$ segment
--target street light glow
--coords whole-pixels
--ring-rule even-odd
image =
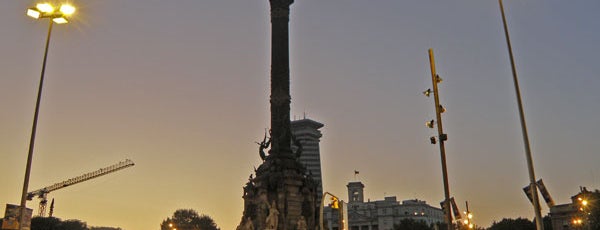
[[[66,18],[62,17],[59,17],[51,19],[56,23],[59,24],[63,24],[68,23],[68,20]]]
[[[76,10],[75,7],[69,4],[63,4],[60,8],[60,12],[64,13],[63,14],[68,16],[73,14]]]
[[[36,19],[40,18],[41,14],[41,12],[35,9],[31,8],[27,10],[27,15],[33,18],[37,18]]]
[[[27,15],[33,18],[39,19],[40,18],[48,18],[52,19],[55,23],[59,24],[63,24],[68,23],[67,17],[75,13],[76,9],[73,5],[65,4],[61,5],[58,11],[51,4],[47,3],[39,3],[35,7],[27,9]]]
[[[36,5],[36,8],[40,11],[46,13],[50,13],[54,11],[54,7],[51,5],[47,3],[40,3]]]

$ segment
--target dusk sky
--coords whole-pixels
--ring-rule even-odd
[[[70,24],[53,26],[29,190],[34,190],[131,158],[136,166],[48,194],[56,200],[54,217],[84,220],[91,226],[111,226],[131,230],[159,229],[159,224],[177,209],[190,208],[212,217],[222,230],[235,229],[243,211],[242,188],[254,168],[261,164],[257,145],[269,124],[270,21],[268,0],[70,0],[78,9]],[[321,156],[324,189],[347,200],[346,183],[355,180],[354,170],[361,171],[357,178],[365,184],[365,199],[381,200],[386,196],[396,196],[398,200],[420,199],[437,208],[444,197],[439,147],[428,142],[437,131],[426,127],[425,122],[435,117],[433,98],[424,97],[421,92],[432,86],[427,49],[434,48],[437,71],[444,80],[440,87],[440,99],[447,111],[443,116],[450,190],[462,211],[467,200],[477,225],[487,227],[503,218],[534,217],[533,209],[522,190],[529,182],[514,87],[498,2],[494,0],[298,0],[291,6],[290,35],[291,118],[307,117],[322,123]],[[600,188],[600,121],[600,71],[600,0],[504,0],[516,62],[536,173],[545,183],[557,204],[567,203],[582,185],[592,189]],[[5,203],[19,204],[48,21],[29,18],[24,13],[35,1],[0,0],[0,185],[0,211],[3,215]],[[27,202],[37,212],[38,200]],[[542,204],[544,216],[549,208]]]

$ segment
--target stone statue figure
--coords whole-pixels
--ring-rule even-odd
[[[244,226],[244,229],[242,230],[254,230],[254,226],[250,217],[247,217],[247,218],[243,226]]]
[[[260,142],[254,142],[259,145],[259,155],[263,161],[266,159],[266,155],[264,151],[267,147],[268,148],[271,142],[271,139],[269,138],[267,138],[267,134],[265,131],[265,135],[263,141],[259,143]]]
[[[295,145],[297,148],[295,152],[296,158],[299,159],[302,154],[303,150],[303,147],[300,141],[301,140],[296,139],[296,136],[294,135],[292,135],[292,139],[293,145]]]
[[[307,226],[306,220],[305,220],[304,216],[300,216],[296,224],[296,230],[307,230],[308,227]]]
[[[279,211],[278,211],[274,200],[272,203],[269,208],[269,214],[266,219],[266,229],[269,230],[276,230],[278,225],[279,215]]]
[[[254,226],[250,217],[244,218],[243,216],[241,222],[239,226],[237,226],[236,230],[254,230]]]
[[[236,228],[236,230],[244,230],[244,226],[245,218],[242,216],[240,223]]]

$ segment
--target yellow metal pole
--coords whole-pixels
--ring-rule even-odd
[[[502,18],[507,44],[511,65],[517,101],[524,144],[530,180],[530,187],[532,196],[535,215],[536,229],[539,230],[543,230],[543,225],[540,207],[536,181],[534,170],[532,157],[527,130],[521,97],[520,91],[512,48],[511,44],[502,0],[499,0],[499,4],[501,12]]]
[[[436,72],[434,56],[433,49],[429,48],[429,57],[432,77],[432,81],[434,94],[435,107],[437,124],[440,150],[443,177],[444,191],[445,198],[443,203],[443,207],[448,230],[453,230],[452,221],[452,216],[450,208],[450,195],[447,170],[445,148],[444,143],[447,139],[447,135],[443,133],[443,129],[441,115],[442,112],[440,107],[438,89],[439,77]]]

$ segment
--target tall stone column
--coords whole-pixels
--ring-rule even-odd
[[[271,124],[270,141],[264,140],[259,147],[259,154],[263,162],[255,171],[255,178],[252,174],[244,188],[243,198],[244,202],[244,212],[238,230],[254,229],[259,230],[292,230],[303,229],[314,230],[317,225],[318,214],[317,193],[317,184],[313,178],[307,175],[306,168],[300,163],[299,158],[302,152],[297,139],[294,143],[300,150],[292,151],[292,137],[290,117],[290,103],[289,38],[288,29],[290,10],[290,6],[294,0],[269,0],[272,29],[271,62],[271,93],[270,97],[271,111]],[[269,155],[265,156],[264,150],[270,146]]]
[[[271,108],[271,144],[270,155],[280,157],[291,157],[292,153],[290,147],[291,140],[290,117],[290,101],[291,103],[290,90],[289,61],[289,22],[290,6],[294,0],[270,0],[270,12],[272,28],[271,45],[271,96],[270,100]]]

